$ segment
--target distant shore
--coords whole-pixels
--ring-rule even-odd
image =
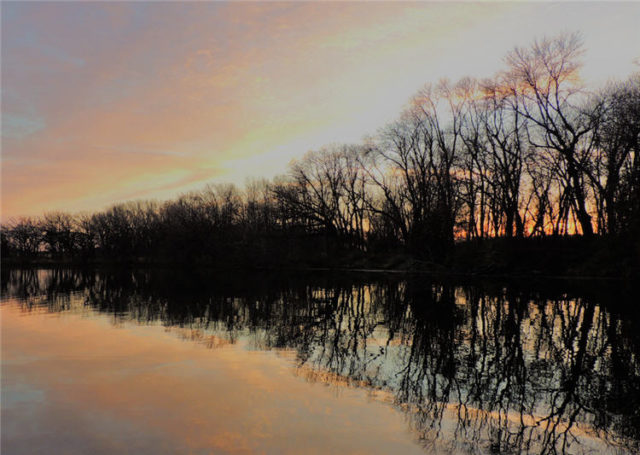
[[[332,270],[360,272],[409,273],[424,273],[446,276],[513,277],[622,278],[640,278],[640,242],[624,238],[545,237],[541,238],[510,239],[502,238],[457,243],[450,257],[440,263],[424,260],[404,251],[368,253],[354,250],[303,258],[298,255],[289,261],[284,258],[270,262],[267,257],[239,258],[230,257],[213,259],[202,258],[178,261],[151,257],[126,257],[114,258],[97,255],[90,257],[53,257],[44,253],[30,257],[2,257],[2,267],[64,267],[97,266],[168,267],[196,268],[201,267],[232,270],[274,270],[278,271],[297,270]]]

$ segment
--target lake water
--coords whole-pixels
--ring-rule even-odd
[[[640,316],[637,290],[625,283],[595,282],[476,283],[444,282],[421,276],[344,274],[260,274],[165,270],[2,270],[2,367],[1,454],[175,454],[345,454],[638,453],[640,449]]]

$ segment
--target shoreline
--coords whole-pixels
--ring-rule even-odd
[[[520,271],[512,273],[497,272],[493,273],[470,271],[459,271],[448,269],[433,270],[417,268],[375,268],[352,267],[340,265],[332,266],[295,266],[289,265],[265,267],[245,266],[223,266],[215,264],[197,263],[161,262],[101,261],[9,261],[1,260],[0,265],[3,269],[85,269],[108,270],[116,268],[162,270],[179,268],[185,270],[206,270],[227,272],[256,273],[310,273],[314,272],[329,273],[375,274],[404,275],[420,275],[443,279],[461,278],[466,279],[490,279],[513,280],[528,279],[537,280],[584,281],[592,280],[605,281],[619,281],[624,282],[638,279],[640,275],[637,271],[619,275],[569,274],[544,274],[537,271]]]
[[[463,241],[455,244],[448,254],[439,259],[422,257],[416,252],[403,247],[389,249],[375,248],[365,251],[328,243],[315,249],[293,243],[284,245],[277,251],[245,248],[241,246],[232,246],[222,255],[200,250],[190,255],[180,255],[180,251],[148,251],[144,253],[110,255],[99,250],[89,251],[82,255],[70,255],[41,252],[31,256],[3,255],[0,261],[1,267],[24,268],[99,267],[210,269],[236,271],[316,272],[336,272],[407,274],[425,274],[441,277],[498,278],[583,279],[631,280],[640,278],[640,243],[637,238],[629,235],[616,237],[583,237],[503,238]]]

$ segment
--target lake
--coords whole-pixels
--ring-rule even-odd
[[[640,451],[640,318],[637,289],[628,283],[587,280],[568,282],[537,279],[514,282],[491,280],[441,280],[419,275],[346,273],[247,273],[206,270],[23,270],[2,268],[2,388],[1,441],[3,454],[177,454],[351,454],[636,453]]]

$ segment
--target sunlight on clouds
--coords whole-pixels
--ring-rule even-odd
[[[52,208],[70,210],[98,210],[111,203],[137,197],[168,198],[211,181],[233,181],[241,186],[247,177],[283,174],[290,159],[332,142],[357,142],[396,117],[409,99],[424,83],[470,75],[486,78],[502,67],[502,56],[515,45],[525,45],[534,38],[567,30],[582,30],[587,46],[585,79],[599,81],[627,75],[633,68],[634,13],[638,6],[586,4],[351,3],[333,4],[217,3],[3,4],[2,129],[2,219],[18,215],[36,215]]]

